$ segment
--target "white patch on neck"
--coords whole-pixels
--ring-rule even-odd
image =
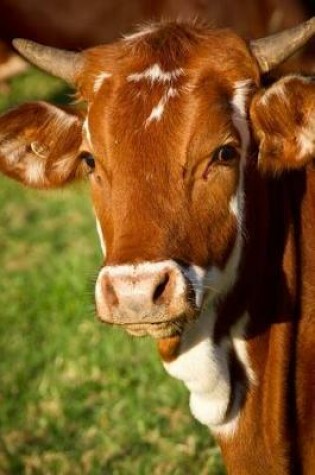
[[[190,408],[192,413],[197,420],[223,436],[231,436],[236,432],[239,420],[240,406],[242,399],[242,387],[235,387],[233,393],[234,398],[230,409],[232,393],[231,375],[229,365],[229,355],[233,348],[239,361],[243,366],[250,384],[256,379],[247,356],[245,336],[248,315],[243,316],[231,329],[229,335],[218,344],[213,344],[213,334],[216,318],[214,306],[210,306],[203,312],[195,323],[187,329],[182,338],[180,355],[174,361],[164,364],[166,371],[172,376],[183,381],[190,392]]]
[[[170,87],[160,100],[157,106],[154,107],[150,115],[147,119],[145,123],[145,127],[147,127],[153,121],[160,121],[163,115],[166,106],[169,100],[169,99],[174,97],[178,94],[176,90],[172,87]]]
[[[183,74],[183,69],[179,68],[172,71],[165,71],[161,68],[159,64],[155,63],[155,64],[146,69],[142,72],[138,73],[134,73],[126,77],[128,82],[138,82],[143,80],[147,80],[152,83],[159,82],[163,83],[167,83],[175,80]]]
[[[104,81],[112,76],[112,74],[108,72],[102,72],[97,75],[95,80],[93,86],[94,93],[97,93],[103,85]]]

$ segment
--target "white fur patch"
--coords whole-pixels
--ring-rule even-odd
[[[87,116],[83,124],[82,128],[84,135],[85,136],[88,143],[88,145],[92,150],[92,143],[90,131],[89,129],[88,116]]]
[[[111,73],[107,72],[100,72],[96,77],[93,87],[94,93],[97,93],[100,89],[106,79],[110,78],[112,75]]]
[[[302,159],[310,155],[315,155],[315,113],[309,120],[309,125],[302,128],[299,132],[297,138],[298,145],[300,150],[300,155],[301,156],[297,157]]]
[[[15,139],[11,140],[5,139],[1,141],[1,135],[0,138],[0,155],[2,155],[9,166],[12,166],[17,164],[25,153],[25,145],[22,143],[18,143],[20,142]]]
[[[165,71],[161,68],[159,64],[156,63],[143,71],[139,73],[134,73],[128,76],[127,79],[128,82],[138,82],[143,80],[147,80],[152,83],[159,82],[166,83],[175,80],[183,74],[183,70],[181,68],[170,71]]]
[[[32,156],[30,158],[25,165],[25,179],[31,184],[37,184],[44,183],[45,179],[45,165],[46,165],[44,160],[36,159]]]
[[[288,99],[286,93],[285,83],[283,81],[279,81],[265,91],[265,93],[261,96],[260,101],[266,107],[268,103],[274,96],[278,96],[283,102],[288,102]]]
[[[157,121],[161,120],[162,117],[166,106],[169,100],[169,99],[174,97],[178,94],[177,91],[173,88],[171,86],[163,96],[159,102],[158,105],[153,108],[151,113],[145,123],[145,127],[146,127],[153,121]]]
[[[229,365],[229,353],[233,348],[251,383],[256,378],[251,368],[246,349],[246,343],[244,338],[248,316],[242,317],[238,323],[231,329],[231,333],[216,346],[213,342],[213,331],[216,319],[214,306],[212,305],[206,309],[195,323],[187,329],[182,338],[180,355],[174,361],[164,364],[166,371],[172,376],[183,381],[190,392],[190,409],[196,419],[221,435],[226,436],[233,436],[238,426],[242,389],[236,387],[232,404],[230,409],[232,392],[231,377]]]
[[[187,269],[183,268],[182,270],[192,284],[195,294],[197,308],[200,308],[202,304],[205,288],[204,289],[205,284],[204,281],[206,274],[206,270],[200,266],[194,265],[190,265]]]
[[[104,258],[106,257],[106,246],[105,241],[101,227],[99,220],[96,217],[96,227],[99,238],[102,251]]]

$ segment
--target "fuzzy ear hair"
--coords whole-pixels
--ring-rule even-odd
[[[304,166],[315,157],[315,81],[311,78],[295,76],[286,76],[275,83],[269,88],[258,92],[253,99],[250,112],[251,122],[255,137],[259,144],[259,153],[258,162],[260,170],[277,174],[287,170],[300,168]]]
[[[0,171],[12,178],[17,180],[28,186],[39,188],[47,188],[61,186],[73,180],[83,172],[83,166],[80,157],[80,149],[82,142],[82,128],[83,118],[80,113],[73,110],[59,108],[44,102],[35,102],[22,105],[0,116]]]

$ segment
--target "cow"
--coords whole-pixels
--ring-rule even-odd
[[[104,259],[95,287],[96,310],[101,322],[118,326],[136,336],[150,335],[155,338],[166,372],[184,382],[190,393],[190,409],[195,418],[210,428],[219,442],[228,472],[237,475],[315,473],[315,403],[314,343],[315,283],[315,172],[312,160],[315,153],[315,83],[310,76],[288,75],[271,84],[265,79],[270,71],[305,44],[315,34],[315,17],[299,26],[249,43],[229,29],[213,29],[197,23],[165,22],[147,25],[134,34],[111,44],[91,48],[79,53],[61,50],[20,39],[13,41],[16,49],[35,65],[75,86],[84,107],[59,107],[43,102],[28,103],[6,112],[0,118],[0,169],[6,175],[28,186],[42,189],[64,186],[81,177],[88,178]]]

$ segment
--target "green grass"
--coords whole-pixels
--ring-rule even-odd
[[[189,475],[224,474],[219,452],[208,430],[193,420],[188,407],[188,394],[182,384],[172,379],[164,372],[153,341],[149,339],[134,339],[120,331],[103,326],[94,318],[93,301],[93,280],[102,262],[86,183],[62,191],[40,192],[28,190],[4,178],[0,178],[0,355],[0,474],[38,474]],[[12,81],[10,94],[0,97],[1,110],[23,100],[50,98],[58,102],[65,101],[63,84],[36,71],[31,70]]]

